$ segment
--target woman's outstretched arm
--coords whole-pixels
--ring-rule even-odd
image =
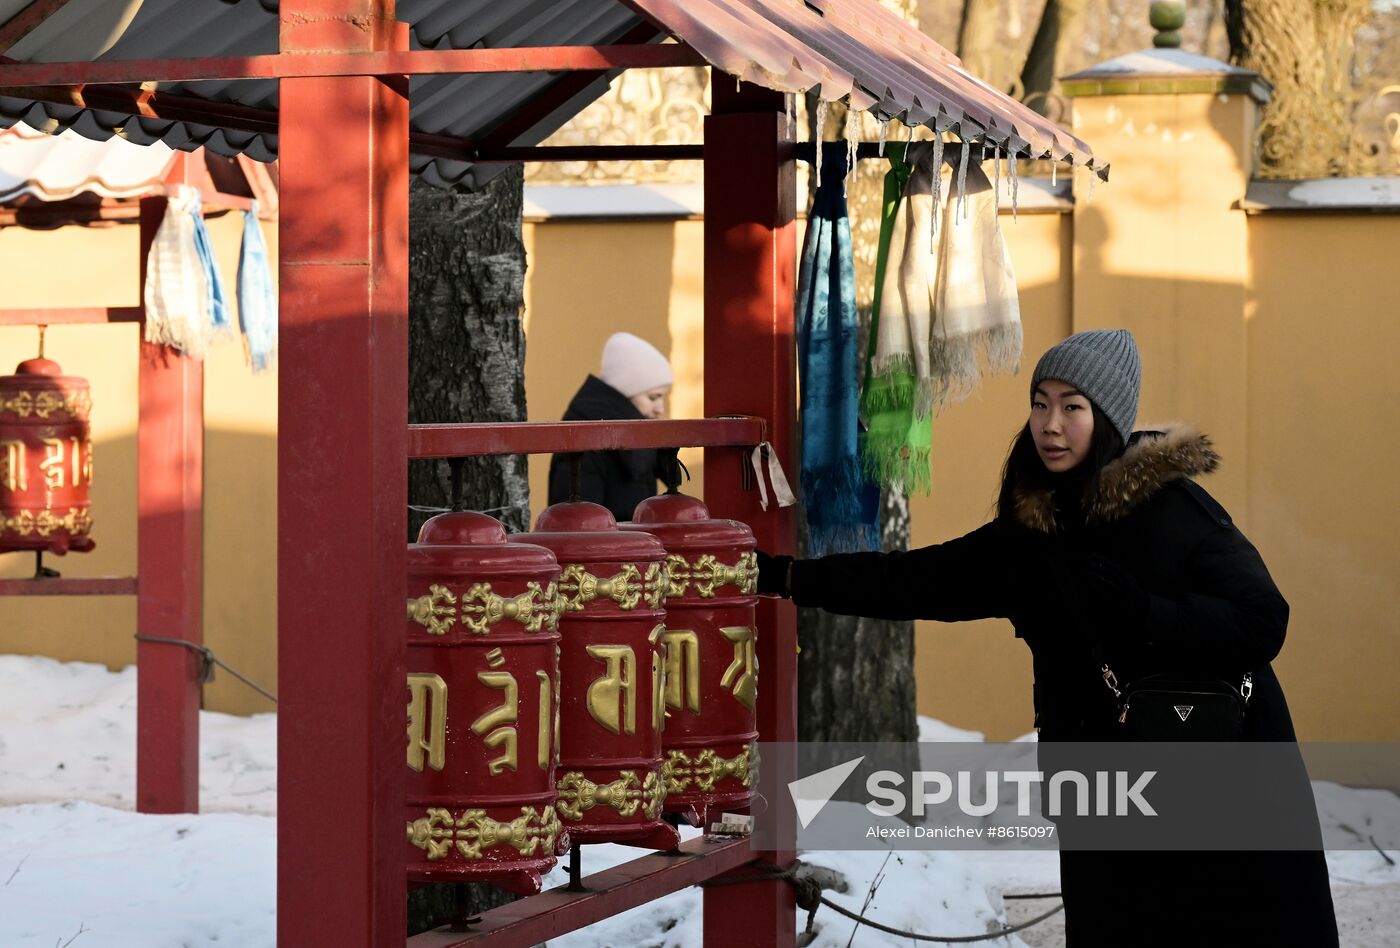
[[[995,521],[952,541],[905,552],[837,554],[810,560],[792,560],[786,557],[766,557],[761,562],[760,591],[769,590],[792,598],[798,606],[822,608],[834,613],[884,619],[925,619],[955,621],[1008,616],[1017,578],[1006,570],[1006,537]]]

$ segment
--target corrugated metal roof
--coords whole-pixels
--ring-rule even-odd
[[[1088,146],[1014,100],[965,73],[955,56],[871,0],[400,0],[397,15],[410,24],[413,48],[485,48],[610,44],[651,22],[692,46],[716,68],[750,82],[792,93],[816,88],[825,100],[849,96],[853,105],[876,115],[1008,145],[1028,157],[1051,157],[1099,167]],[[267,0],[72,0],[7,52],[14,60],[38,62],[256,55],[277,52],[277,5]],[[116,134],[140,145],[159,141],[187,151],[202,145],[222,155],[245,154],[262,162],[276,158],[277,136],[0,96],[0,126],[22,121],[47,133],[68,129],[98,141]],[[568,76],[537,73],[415,77],[411,83],[411,124],[416,131],[477,140]],[[272,111],[276,110],[276,80],[162,83],[159,91]],[[612,76],[605,76],[571,96],[509,144],[532,145],[541,141],[606,90]],[[499,167],[413,156],[413,170],[438,185],[473,187],[499,171]],[[23,0],[0,0],[1,13]]]
[[[88,192],[111,198],[128,198],[140,196],[161,185],[174,154],[162,143],[143,148],[120,140],[98,142],[67,132],[56,137],[20,127],[0,131],[0,202],[7,202],[27,194],[44,201],[63,201]]]

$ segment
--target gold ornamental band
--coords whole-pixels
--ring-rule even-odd
[[[461,602],[445,585],[431,584],[428,594],[407,600],[406,617],[425,627],[429,635],[445,635],[458,620],[464,629],[478,635],[487,635],[491,627],[504,620],[517,621],[527,633],[536,633],[542,630],[557,631],[559,617],[565,607],[554,582],[545,586],[532,580],[526,587],[526,591],[512,597],[504,597],[492,591],[491,583],[475,583],[461,596]]]
[[[0,413],[10,413],[20,418],[28,418],[31,414],[42,420],[47,420],[57,412],[64,412],[78,420],[88,420],[91,408],[91,395],[85,390],[62,392],[51,389],[37,390],[19,390],[6,397],[0,397]]]
[[[712,554],[704,554],[692,563],[681,556],[674,553],[667,558],[668,587],[667,596],[672,598],[683,596],[691,586],[700,598],[712,598],[718,588],[727,585],[734,586],[740,595],[751,595],[756,592],[757,576],[756,552],[748,552],[740,555],[735,565],[727,565],[721,562]]]
[[[601,578],[591,573],[582,564],[568,564],[563,568],[558,586],[566,611],[582,611],[588,603],[597,600],[612,600],[621,610],[632,610],[644,601],[649,609],[659,609],[663,604],[669,580],[661,562],[648,563],[644,574],[635,564],[627,563],[613,576]]]
[[[540,855],[551,856],[562,828],[552,804],[539,810],[531,806],[521,806],[521,816],[506,823],[487,817],[483,809],[468,809],[455,819],[450,809],[428,808],[425,817],[410,821],[406,827],[406,838],[409,843],[425,851],[429,862],[444,859],[455,849],[464,860],[483,859],[483,851],[497,845],[510,845],[522,856]]]
[[[69,508],[67,514],[61,517],[55,514],[51,508],[44,508],[37,513],[27,510],[22,510],[10,517],[0,516],[0,532],[11,532],[23,537],[36,534],[40,537],[48,537],[57,530],[62,529],[75,536],[88,534],[93,522],[89,511],[85,508]]]
[[[757,772],[757,762],[749,745],[733,758],[723,758],[712,748],[705,748],[693,757],[681,750],[672,750],[668,752],[663,768],[667,794],[677,794],[689,791],[712,792],[721,780],[732,778],[740,782],[742,786],[749,787]]]
[[[606,784],[598,785],[577,772],[567,772],[557,780],[558,800],[556,806],[561,818],[572,821],[581,821],[585,812],[598,805],[611,806],[624,818],[634,816],[640,808],[648,821],[659,818],[666,794],[665,783],[654,770],[647,771],[644,779],[639,779],[635,770],[623,770],[618,778]]]

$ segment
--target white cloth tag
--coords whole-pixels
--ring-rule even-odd
[[[770,443],[765,441],[756,446],[751,453],[751,462],[759,488],[761,509],[768,510],[768,496],[764,480],[764,467],[763,458],[766,454],[768,473],[772,483],[774,497],[780,508],[794,505],[796,500],[780,463]]]

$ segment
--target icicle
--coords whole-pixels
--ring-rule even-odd
[[[993,164],[994,176],[993,180],[994,202],[994,216],[995,226],[1000,230],[999,213],[999,200],[1000,194],[999,190],[1000,168],[1001,162],[999,148],[993,152]]]
[[[1013,221],[1017,221],[1018,193],[1017,153],[1011,149],[1009,160],[1009,175],[1011,187],[1011,196],[1013,216]]]
[[[1051,182],[1052,188],[1056,186],[1058,162],[1052,159],[1052,175]]]
[[[819,98],[815,121],[815,171],[818,188],[822,180],[823,144],[824,128],[828,110],[828,104],[826,100]]]
[[[884,150],[888,132],[889,120],[882,120],[879,126],[878,141],[878,154],[882,159],[884,156]]]
[[[797,117],[796,100],[796,94],[792,93],[788,93],[785,98],[786,100],[786,109],[787,117],[790,127],[795,129]]]
[[[1086,196],[1086,203],[1092,203],[1096,183],[1097,175],[1087,164],[1086,168],[1089,172],[1089,183]]]
[[[942,133],[935,132],[932,163],[932,215],[935,222],[939,221],[941,181],[945,143]]]
[[[970,142],[963,140],[957,173],[957,202],[956,209],[959,216],[966,220],[966,177],[970,156]]]
[[[985,138],[979,142],[979,166],[985,162],[986,154],[986,143]]]
[[[905,127],[907,132],[906,147],[906,151],[908,146],[913,144],[915,136],[915,128],[912,124]]]
[[[861,136],[862,126],[861,113],[848,108],[845,127],[847,150],[847,160],[846,177],[843,181],[843,194],[847,193],[846,189],[850,176],[854,174],[857,167],[858,155],[858,147]]]
[[[740,76],[736,74],[735,77],[736,86],[735,89],[736,93],[741,92],[742,81]]]

